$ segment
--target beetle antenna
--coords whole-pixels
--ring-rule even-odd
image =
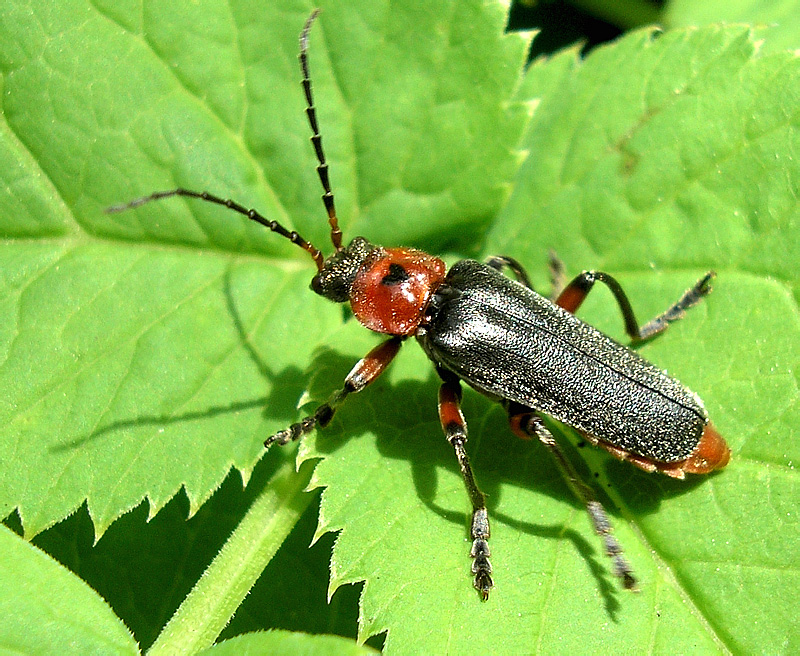
[[[317,266],[318,270],[322,271],[324,259],[321,251],[304,239],[295,231],[289,231],[275,220],[269,220],[253,209],[249,209],[230,199],[224,199],[205,192],[197,192],[181,188],[172,190],[156,192],[147,196],[141,197],[124,204],[112,206],[106,209],[106,213],[116,213],[136,208],[153,201],[176,196],[195,198],[223,206],[245,216],[249,219],[288,239],[310,254]]]
[[[299,59],[303,76],[301,83],[306,97],[306,114],[312,130],[311,140],[319,163],[316,168],[324,191],[322,198],[328,215],[331,228],[331,240],[337,252],[342,250],[342,233],[339,227],[334,203],[334,199],[329,180],[329,167],[325,157],[322,145],[322,138],[318,128],[316,112],[313,100],[312,89],[307,56],[309,35],[310,29],[320,10],[316,8],[307,19],[300,36],[300,48]]]

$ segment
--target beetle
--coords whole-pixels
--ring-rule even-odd
[[[633,351],[577,318],[575,313],[597,281],[609,288],[618,304],[631,342],[640,343],[659,334],[711,291],[712,272],[707,273],[664,312],[640,327],[623,288],[610,274],[586,270],[564,286],[559,262],[551,257],[554,290],[549,299],[535,292],[522,265],[509,256],[494,256],[484,263],[463,259],[447,270],[442,259],[412,248],[383,248],[359,236],[343,246],[313,99],[307,54],[310,29],[319,12],[313,11],[301,31],[299,56],[306,107],[334,252],[328,257],[297,233],[232,200],[182,188],[158,192],[106,210],[114,213],[167,197],[182,196],[221,205],[256,222],[296,244],[310,255],[318,269],[310,284],[312,291],[335,303],[349,303],[355,318],[366,328],[389,337],[358,362],[332,397],[308,416],[265,440],[265,447],[287,444],[328,425],[345,397],[363,390],[386,370],[405,340],[414,336],[432,362],[441,380],[437,407],[444,435],[454,450],[472,507],[470,529],[473,584],[485,601],[493,585],[489,544],[490,530],[484,495],[477,486],[466,450],[467,426],[461,410],[462,382],[505,406],[513,434],[523,438],[536,438],[549,450],[570,488],[583,503],[624,588],[636,589],[636,578],[613,534],[605,509],[577,473],[540,417],[544,414],[576,429],[592,443],[644,470],[682,479],[687,473],[706,474],[728,465],[730,449],[710,422],[701,398]]]

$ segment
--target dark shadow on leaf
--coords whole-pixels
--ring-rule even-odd
[[[605,603],[606,611],[613,621],[617,622],[617,614],[621,607],[617,596],[629,593],[621,589],[617,581],[611,573],[607,560],[598,548],[599,544],[587,540],[579,533],[571,529],[565,530],[561,527],[556,525],[549,526],[521,521],[504,514],[495,511],[493,516],[498,522],[527,534],[548,539],[568,539],[580,554],[591,570]]]
[[[71,440],[50,448],[49,451],[56,453],[78,448],[88,443],[125,429],[148,427],[163,427],[173,424],[212,418],[219,415],[238,412],[256,407],[262,407],[267,401],[266,396],[250,400],[212,407],[200,411],[190,412],[179,415],[164,415],[142,416],[132,419],[113,422],[95,431],[88,435]]]
[[[592,544],[576,531],[557,525],[548,525],[525,521],[501,512],[499,479],[494,476],[480,484],[486,496],[491,523],[500,524],[536,537],[555,540],[569,539],[589,566],[597,582],[600,592],[604,599],[607,612],[615,622],[620,606],[617,597],[620,591],[616,582],[611,574],[607,563],[598,550],[599,544]],[[436,490],[436,472],[422,463],[415,463],[412,469],[415,486],[423,503],[431,510],[447,521],[464,526],[465,536],[469,537],[469,513],[445,508],[435,502]],[[445,456],[440,465],[456,470],[455,461],[448,463]],[[532,489],[536,484],[545,489],[549,484],[545,482],[523,484]],[[565,495],[571,494],[565,486],[561,486]],[[544,450],[537,444],[531,444],[531,448]],[[445,444],[445,453],[449,452],[449,445]],[[476,470],[475,477],[484,478]],[[508,438],[512,440],[516,439],[509,433]],[[558,494],[555,490],[551,494]]]
[[[609,486],[613,486],[624,499],[632,514],[638,516],[656,513],[662,500],[682,495],[702,485],[712,477],[724,473],[720,471],[707,475],[688,475],[686,479],[679,480],[655,473],[650,474],[619,460],[609,458],[605,468]]]
[[[549,466],[551,456],[536,442],[525,442],[515,437],[507,426],[504,411],[487,399],[476,393],[466,392],[462,406],[469,427],[471,415],[474,419],[474,442],[481,442],[467,448],[478,457],[472,456],[472,464],[475,475],[486,497],[490,520],[496,525],[501,524],[533,536],[554,540],[569,539],[589,566],[596,580],[608,614],[615,620],[620,607],[617,595],[622,593],[606,561],[599,541],[595,544],[585,539],[576,531],[557,525],[546,525],[529,522],[502,512],[501,484],[511,483],[552,496],[567,497],[576,508],[581,508],[559,477],[547,476],[526,477],[519,463],[532,458]],[[435,502],[436,486],[436,467],[442,466],[458,472],[457,462],[439,427],[434,425],[435,433],[430,437],[439,443],[435,466],[429,462],[415,461],[412,467],[415,485],[421,499],[425,505],[444,519],[464,526],[465,536],[469,536],[469,513],[443,508]],[[431,397],[431,412],[435,414],[435,402],[439,384],[438,379],[433,372],[424,385]],[[488,415],[487,430],[480,430],[477,419]],[[379,440],[379,449],[389,457],[395,457],[395,449],[383,448]],[[402,390],[398,393],[401,398],[410,393]],[[397,445],[397,439],[386,442]]]
[[[435,502],[439,467],[458,472],[457,462],[437,423],[436,402],[439,382],[432,370],[430,377],[424,382],[413,381],[390,385],[380,381],[360,395],[367,406],[385,409],[381,421],[368,423],[358,419],[359,410],[354,407],[361,399],[353,397],[342,407],[334,424],[341,427],[322,432],[317,441],[317,449],[324,453],[333,453],[346,441],[366,432],[376,433],[379,452],[387,458],[405,460],[410,462],[414,484],[420,499],[427,507],[445,520],[465,527],[468,533],[469,512],[442,507]],[[472,459],[473,470],[486,497],[491,521],[543,538],[571,540],[587,563],[597,580],[609,616],[615,619],[620,605],[616,596],[620,591],[600,550],[600,543],[593,545],[576,532],[557,525],[541,525],[515,518],[501,512],[501,484],[513,483],[556,496],[570,495],[568,489],[558,478],[544,477],[540,480],[524,479],[520,467],[504,467],[501,472],[497,468],[497,455],[506,456],[506,460],[516,461],[520,450],[539,449],[542,461],[551,457],[536,443],[525,444],[512,435],[503,422],[497,430],[489,430],[490,437],[482,435],[479,456]],[[484,416],[491,410],[492,402],[468,391],[463,402],[466,418]],[[330,371],[337,371],[343,378],[353,365],[352,361],[329,351],[320,354],[319,365]],[[430,398],[428,406],[412,402],[417,399]],[[430,426],[430,435],[419,430],[420,425]],[[469,578],[465,574],[465,585],[469,585]],[[476,445],[472,444],[468,449],[473,452]],[[508,452],[513,451],[514,455],[508,459]],[[453,544],[455,550],[462,545]]]
[[[255,466],[245,488],[239,471],[231,471],[220,487],[195,515],[189,517],[190,503],[184,490],[179,491],[152,519],[148,502],[144,501],[115,521],[97,543],[91,518],[85,502],[75,513],[34,538],[33,543],[77,574],[104,597],[134,635],[144,651],[149,647],[269,482],[280,460],[266,456]],[[304,628],[319,633],[331,632],[356,638],[358,590],[348,585],[334,596],[335,613],[331,610],[327,596],[327,568],[333,536],[311,547],[318,506],[314,501],[294,533],[289,536],[246,601],[247,610],[238,610],[233,622],[242,632],[277,628],[298,631]],[[21,535],[21,523],[12,519],[8,524]],[[287,602],[288,606],[270,604],[267,600],[277,598]]]

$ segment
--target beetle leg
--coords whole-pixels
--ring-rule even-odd
[[[532,290],[534,289],[525,268],[516,260],[508,256],[490,256],[486,261],[487,265],[501,272],[506,268],[510,269],[518,281],[526,287]],[[563,262],[551,248],[548,252],[548,266],[550,274],[551,289],[550,300],[555,300],[561,293],[565,287],[565,267]]]
[[[533,289],[530,280],[524,267],[516,260],[508,256],[498,256],[490,256],[486,261],[487,265],[501,272],[506,268],[512,271],[518,282],[530,289]]]
[[[613,561],[615,573],[626,589],[636,590],[636,579],[619,543],[612,533],[612,526],[604,507],[595,497],[592,491],[580,478],[572,464],[566,457],[553,436],[543,423],[541,419],[532,409],[513,402],[505,401],[505,405],[509,414],[509,420],[513,433],[528,440],[535,436],[548,448],[567,484],[580,501],[585,505],[595,531],[603,541],[606,553]]]
[[[608,274],[600,271],[584,271],[569,283],[556,300],[557,305],[572,313],[576,312],[597,280],[603,283],[612,291],[624,318],[626,332],[635,343],[649,339],[666,330],[669,324],[683,317],[687,309],[697,304],[701,298],[711,291],[710,281],[716,274],[712,271],[708,272],[691,288],[684,293],[679,300],[664,312],[639,328],[630,302],[617,280]]]
[[[439,415],[446,439],[454,448],[464,482],[473,508],[470,534],[473,542],[469,556],[473,559],[472,570],[474,577],[474,587],[480,592],[482,600],[487,600],[494,583],[491,576],[492,568],[489,561],[490,553],[488,542],[490,535],[489,519],[484,495],[477,486],[465,448],[467,437],[467,426],[460,408],[461,394],[460,381],[440,372],[444,381],[439,390]]]
[[[395,336],[382,343],[370,351],[363,359],[358,362],[345,379],[343,388],[335,392],[329,401],[318,407],[313,414],[268,438],[264,443],[266,448],[274,443],[284,445],[291,441],[296,441],[313,430],[318,426],[324,428],[331,420],[337,408],[349,394],[359,392],[381,375],[396,355],[402,343],[402,337]]]

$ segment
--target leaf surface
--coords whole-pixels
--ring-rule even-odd
[[[712,0],[700,3],[689,0],[670,0],[665,6],[662,16],[663,24],[669,27],[680,27],[722,22],[733,23],[745,23],[758,27],[760,32],[765,38],[763,45],[768,51],[775,52],[796,50],[800,44],[800,4],[795,0],[779,0],[765,3],[758,0]]]
[[[108,653],[121,654],[138,654],[139,650],[130,633],[101,597],[76,576],[4,526],[0,526],[0,550],[3,566],[0,570],[0,610],[3,620],[0,624],[0,647],[5,653],[66,654]]]

